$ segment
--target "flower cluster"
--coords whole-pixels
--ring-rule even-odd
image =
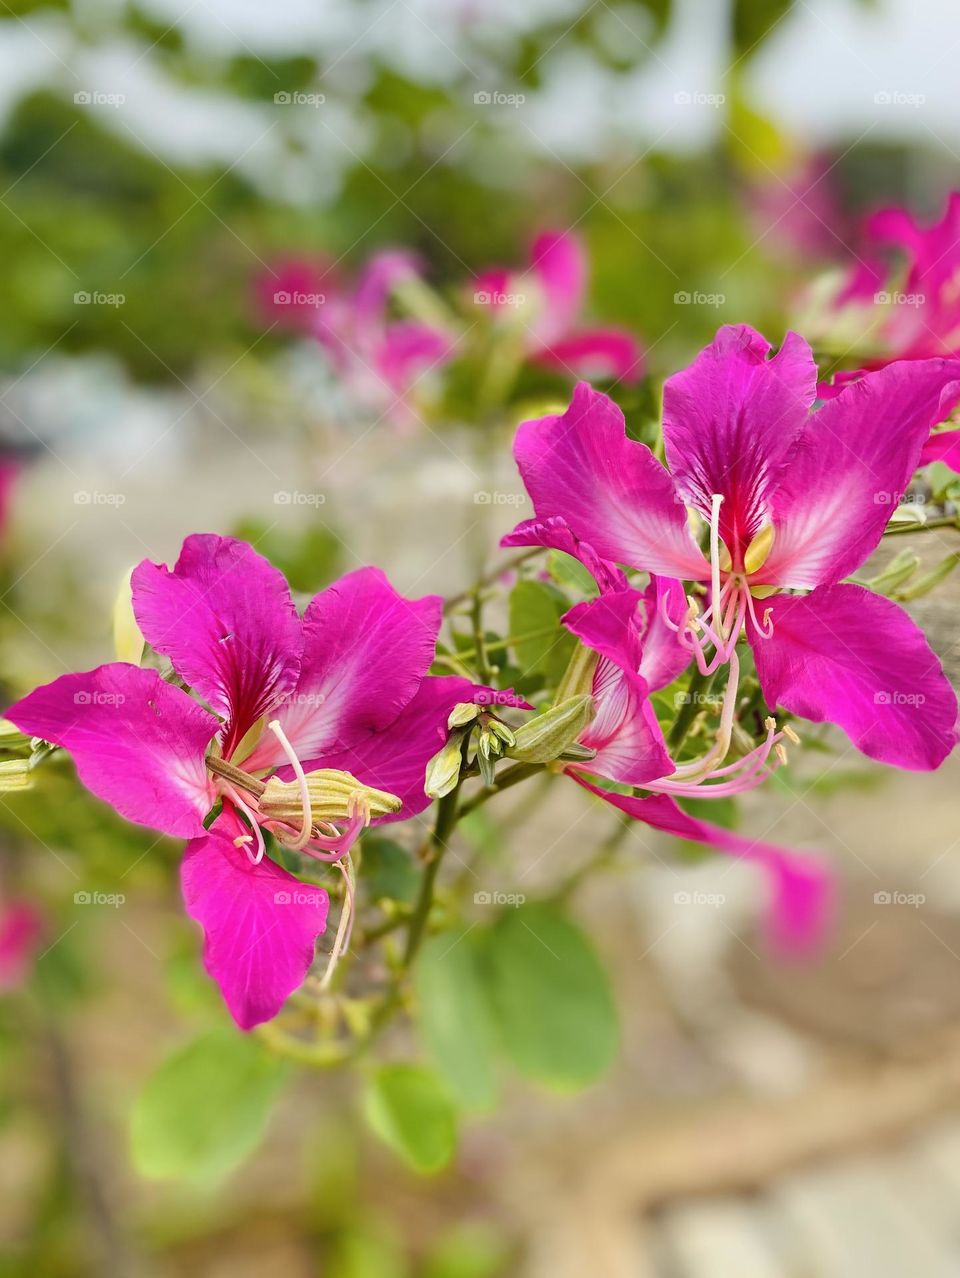
[[[418,258],[404,250],[385,250],[372,256],[352,287],[344,283],[334,264],[297,259],[280,262],[256,281],[260,316],[267,322],[314,338],[326,352],[330,365],[353,408],[404,421],[424,399],[433,375],[456,358],[467,356],[475,329],[482,337],[488,327],[513,349],[514,358],[565,374],[628,383],[638,380],[643,370],[643,355],[635,338],[621,327],[580,327],[588,280],[588,265],[583,245],[572,232],[546,231],[535,237],[527,264],[521,269],[495,267],[480,272],[458,291],[461,303],[459,316],[427,288]],[[489,323],[478,327],[478,315]]]
[[[358,890],[350,854],[369,825],[415,819],[436,798],[439,809],[418,905],[409,915],[408,961],[429,923],[437,861],[462,811],[534,773],[561,774],[632,820],[754,864],[769,884],[768,932],[780,949],[808,949],[822,934],[830,915],[832,879],[819,859],[741,835],[691,813],[689,800],[726,799],[752,790],[788,763],[788,749],[802,744],[793,721],[836,724],[862,754],[886,764],[919,771],[937,769],[957,743],[958,700],[925,636],[899,604],[852,577],[877,548],[895,506],[960,400],[960,359],[918,355],[859,372],[824,394],[811,347],[791,332],[777,350],[746,324],[721,328],[711,344],[663,386],[662,436],[654,449],[628,435],[619,406],[583,381],[565,411],[521,424],[514,455],[535,512],[502,540],[530,555],[547,548],[575,559],[584,598],[563,613],[560,636],[573,650],[565,671],[542,688],[514,669],[514,684],[538,697],[537,709],[499,682],[487,655],[481,586],[471,591],[474,649],[457,641],[437,649],[444,610],[439,596],[405,599],[376,567],[351,572],[315,596],[300,615],[283,576],[248,544],[209,533],[189,536],[173,568],[144,560],[131,575],[136,659],[58,678],[11,706],[7,717],[21,732],[69,751],[84,785],[128,819],[187,842],[180,876],[187,913],[204,929],[204,960],[237,1023],[246,1029],[273,1018],[310,970],[330,906],[323,873],[342,875],[340,920],[321,985],[348,949]],[[347,376],[405,394],[417,369],[450,353],[453,336],[391,314],[390,296],[419,278],[409,255],[376,258],[352,290],[326,285],[323,304],[311,304],[313,279],[294,272],[286,278],[287,318],[322,341]],[[584,280],[583,260],[570,236],[543,236],[524,278],[534,301],[523,326],[526,354],[551,366],[585,362],[620,380],[637,374],[638,351],[624,334],[575,328]],[[716,703],[716,721],[687,741],[688,714],[666,721],[663,694],[681,680]],[[498,324],[521,279],[500,271],[483,277],[480,293]],[[475,780],[481,788],[461,806],[460,787]]]

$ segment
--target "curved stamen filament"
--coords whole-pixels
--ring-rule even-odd
[[[721,582],[719,523],[720,508],[723,501],[723,496],[719,494],[712,494],[711,499],[710,540],[710,552],[712,599],[715,603],[720,600],[721,591],[720,580]],[[722,627],[722,615],[717,603],[716,617],[722,640],[725,636]]]
[[[259,822],[255,813],[247,804],[233,785],[227,782],[222,782],[222,791],[246,816],[252,831],[252,835],[239,836],[235,841],[236,846],[244,845],[249,860],[255,865],[259,864],[265,856],[265,844]],[[256,844],[256,853],[252,855],[248,844],[255,840]]]
[[[267,726],[276,736],[293,769],[299,784],[303,809],[302,827],[296,840],[287,845],[296,850],[303,850],[311,839],[313,826],[311,802],[307,780],[301,763],[278,720],[272,720]]]
[[[754,598],[748,588],[745,592],[749,616],[757,634],[764,639],[770,639],[773,634],[773,623],[771,617],[772,609],[768,608],[764,610],[762,625],[757,619]]]
[[[326,969],[320,981],[320,991],[326,990],[329,986],[341,957],[348,947],[352,932],[355,909],[355,876],[352,862],[347,852],[342,861],[337,862],[344,879],[344,897],[336,936]]]

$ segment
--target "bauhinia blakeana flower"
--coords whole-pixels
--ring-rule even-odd
[[[837,723],[863,753],[890,764],[918,770],[937,768],[956,743],[957,699],[922,632],[898,605],[846,580],[877,547],[892,510],[911,479],[932,426],[946,418],[960,399],[960,361],[937,359],[898,363],[867,375],[816,410],[818,370],[805,340],[790,333],[773,359],[767,340],[747,326],[727,326],[688,368],[667,380],[664,390],[665,467],[646,446],[626,437],[622,413],[611,400],[580,383],[567,412],[521,425],[514,452],[538,517],[518,529],[519,537],[542,542],[562,524],[575,544],[585,543],[594,557],[681,581],[703,583],[705,608],[692,599],[680,620],[664,609],[661,617],[705,673],[732,659],[742,631],[751,645],[765,700],[810,720]],[[703,551],[691,531],[691,512],[706,541]]]
[[[540,234],[533,243],[529,264],[522,271],[496,267],[477,276],[472,283],[474,302],[489,308],[501,323],[516,322],[522,344],[534,361],[570,375],[632,382],[640,378],[643,371],[643,354],[632,334],[618,327],[584,328],[577,327],[587,288],[588,263],[580,240],[571,232],[549,231]]]
[[[144,560],[131,575],[132,608],[141,633],[196,696],[163,680],[158,672],[121,661],[63,677],[29,694],[7,713],[17,728],[68,749],[85,786],[130,820],[188,841],[181,876],[186,909],[205,931],[204,961],[239,1025],[248,1028],[275,1015],[286,998],[304,979],[328,914],[327,893],[292,876],[265,853],[264,833],[321,861],[339,861],[370,820],[395,820],[422,810],[430,802],[423,787],[426,764],[445,739],[447,719],[454,705],[491,694],[465,679],[428,677],[442,612],[438,596],[411,601],[398,594],[379,570],[367,567],[347,575],[313,598],[300,618],[283,576],[246,543],[203,533],[187,538],[174,569]]]

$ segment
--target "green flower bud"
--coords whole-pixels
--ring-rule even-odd
[[[560,702],[547,711],[526,722],[514,732],[515,744],[505,752],[512,758],[527,763],[545,763],[555,760],[574,743],[593,718],[595,710],[593,699],[591,695],[579,695]]]
[[[432,798],[442,798],[453,790],[459,779],[462,766],[462,743],[469,729],[463,728],[452,734],[444,746],[430,761],[426,769],[425,791]]]
[[[448,718],[448,728],[452,730],[473,723],[480,712],[480,707],[473,703],[456,703]]]
[[[354,814],[359,803],[367,806],[371,817],[382,816],[399,811],[403,801],[393,795],[367,786],[347,772],[334,769],[320,769],[306,774],[312,820],[327,822],[346,819]],[[303,804],[299,780],[284,782],[272,776],[265,784],[263,792],[259,799],[259,810],[265,817],[294,824],[303,821]]]

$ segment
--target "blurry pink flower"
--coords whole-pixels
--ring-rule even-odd
[[[810,258],[829,259],[843,256],[851,229],[831,181],[833,162],[826,155],[814,153],[800,157],[779,174],[767,171],[748,188],[747,202],[750,220],[763,248],[775,252],[786,250],[797,255],[808,265]]]
[[[414,318],[397,318],[391,314],[391,299],[405,281],[419,281],[421,273],[416,256],[403,250],[385,250],[370,258],[351,289],[332,267],[302,259],[288,260],[257,281],[257,292],[262,313],[269,321],[316,338],[326,350],[334,370],[350,397],[370,411],[402,419],[412,413],[411,396],[419,381],[451,359],[456,338],[450,331]]]
[[[13,900],[0,906],[0,992],[10,990],[24,984],[27,978],[44,930],[42,918],[39,912],[31,903],[24,900]]]
[[[960,191],[949,195],[943,218],[929,226],[921,226],[906,207],[892,207],[878,211],[867,221],[860,253],[862,260],[849,270],[833,303],[834,316],[841,322],[845,312],[865,307],[879,308],[880,322],[871,333],[877,348],[859,371],[837,373],[832,384],[820,386],[821,398],[833,398],[868,369],[876,369],[897,360],[919,360],[960,355]],[[939,459],[960,473],[960,430],[934,433],[925,446],[920,465]]]
[[[494,268],[477,276],[473,283],[473,301],[488,308],[500,319],[509,319],[511,310],[522,326],[526,350],[532,360],[553,369],[578,377],[634,382],[643,374],[643,354],[637,342],[626,330],[616,327],[581,329],[576,326],[585,299],[588,267],[582,244],[572,232],[542,232],[533,243],[530,264],[522,271],[512,272],[505,268]]]

